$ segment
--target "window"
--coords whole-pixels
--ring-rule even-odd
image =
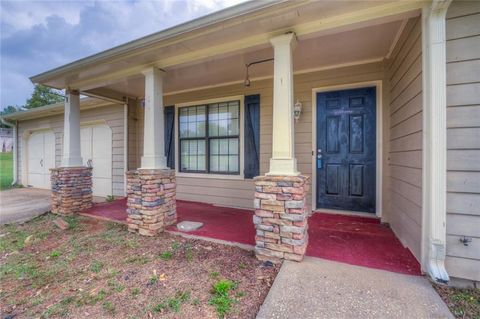
[[[240,101],[230,101],[210,104],[183,107],[179,108],[179,141],[180,145],[179,150],[180,154],[179,161],[179,172],[186,172],[222,174],[239,174],[240,158]]]

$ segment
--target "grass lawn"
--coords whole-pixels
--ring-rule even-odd
[[[0,313],[18,318],[45,318],[58,317],[81,318],[221,318],[254,318],[276,275],[278,268],[265,266],[255,259],[253,253],[237,248],[166,234],[151,238],[130,233],[121,225],[80,217],[65,218],[71,228],[63,232],[51,222],[58,216],[46,214],[22,225],[12,225],[0,226]]]
[[[13,155],[12,151],[7,153],[0,153],[0,190],[3,189],[9,188],[12,182],[13,176]]]
[[[444,286],[434,285],[434,287],[439,294],[445,302],[454,316],[457,318],[474,319],[480,319],[480,289],[476,289],[472,288],[471,289],[463,288],[465,289]]]

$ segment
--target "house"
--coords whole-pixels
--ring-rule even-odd
[[[13,143],[13,132],[11,128],[0,128],[0,151],[1,153],[10,152],[12,151]]]
[[[56,211],[65,212],[88,207],[92,195],[128,195],[128,210],[131,229],[150,235],[175,220],[175,206],[172,198],[254,209],[256,226],[260,233],[279,222],[267,218],[281,215],[287,226],[275,239],[292,244],[295,253],[287,254],[257,238],[257,255],[261,258],[301,258],[307,238],[306,231],[310,211],[357,212],[376,216],[390,225],[396,235],[420,262],[423,271],[439,282],[479,282],[480,277],[480,1],[428,1],[254,1],[241,4],[139,39],[32,77],[32,82],[67,90],[66,102],[5,116],[5,120],[16,123],[16,178],[19,183],[48,189],[52,178]],[[80,94],[90,98],[80,100]]]

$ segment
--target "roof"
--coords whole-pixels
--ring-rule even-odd
[[[126,43],[84,58],[75,61],[33,76],[29,79],[34,83],[38,83],[48,78],[57,74],[80,68],[86,65],[99,62],[124,54],[131,52],[161,41],[175,37],[179,35],[215,24],[232,18],[232,17],[244,15],[258,10],[280,4],[289,0],[267,0],[259,1],[251,0],[201,17],[152,34]]]
[[[3,119],[8,120],[26,120],[55,115],[64,114],[64,102],[59,102],[52,104],[43,106],[26,110],[19,111],[2,116]],[[91,98],[87,97],[80,100],[80,106],[81,110],[91,109],[103,106],[114,104],[114,103],[99,99],[95,98]]]
[[[216,67],[209,67],[220,60],[235,56],[243,77],[245,64],[252,61],[272,57],[270,38],[289,32],[294,32],[300,42],[322,36],[401,20],[417,15],[423,5],[423,1],[395,1],[391,0],[371,1],[363,1],[347,0],[343,1],[283,0],[248,1],[246,2],[164,30],[31,77],[32,82],[60,89],[69,88],[81,91],[87,95],[91,90],[108,89],[121,96],[127,93],[136,98],[141,98],[143,71],[152,67],[161,68],[167,72],[165,83],[171,92],[183,90],[172,82],[180,75],[182,81],[194,74],[202,74]],[[193,87],[199,83],[190,83]],[[121,84],[125,87],[114,87]],[[98,92],[101,97],[105,95]]]

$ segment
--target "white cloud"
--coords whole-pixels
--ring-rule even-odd
[[[167,0],[145,1],[109,1],[0,1],[1,23],[1,95],[0,108],[13,104],[22,105],[32,92],[28,77],[83,57],[158,31],[232,5],[240,3],[245,0]],[[11,83],[22,83],[17,87]]]

